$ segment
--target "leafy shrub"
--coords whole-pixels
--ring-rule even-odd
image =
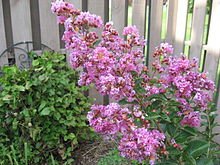
[[[88,98],[83,95],[83,91],[87,88],[77,86],[77,72],[70,70],[67,66],[64,55],[49,53],[45,53],[40,57],[34,60],[33,60],[31,69],[25,70],[20,70],[15,66],[3,68],[3,75],[0,79],[1,86],[0,101],[0,164],[50,164],[58,162],[69,164],[73,161],[72,156],[73,151],[79,142],[85,140],[88,136],[87,134],[89,130],[86,123],[86,118],[85,114],[89,106]]]

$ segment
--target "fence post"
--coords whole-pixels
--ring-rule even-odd
[[[2,1],[0,1],[0,54],[3,52],[6,47],[6,41],[5,30],[4,23],[3,10]],[[1,67],[8,64],[8,58],[6,54],[4,56],[0,57],[0,67]]]
[[[45,0],[39,0],[39,4],[40,20],[41,38],[41,42],[46,45],[53,49],[54,50],[58,51],[60,50],[59,33],[58,25],[56,20],[56,16],[50,11],[51,5],[51,3]]]
[[[148,58],[148,62],[147,63],[150,68],[153,61],[153,57],[152,55],[155,49],[155,47],[159,45],[161,41],[161,34],[162,22],[163,4],[163,0],[151,0],[150,6],[151,4],[150,11],[150,16],[149,20],[150,22],[150,26],[148,30],[149,31],[148,35],[149,34],[148,38],[149,42]]]
[[[203,40],[203,35],[205,20],[206,12],[206,8],[207,0],[195,0],[194,4],[193,17],[192,24],[191,41],[190,55],[190,59],[194,58],[195,57],[199,59],[200,62],[200,59],[201,55]]]

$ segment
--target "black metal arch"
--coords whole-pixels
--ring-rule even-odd
[[[30,60],[29,54],[33,51],[38,51],[39,54],[41,54],[46,51],[50,51],[53,52],[53,50],[51,48],[44,44],[40,44],[32,41],[23,41],[25,42],[20,42],[12,45],[3,51],[0,55],[0,59],[1,61],[1,57],[6,54],[10,54],[12,58],[9,58],[9,65],[13,65],[16,64],[16,58],[19,62],[19,66],[18,67],[22,69],[23,68],[25,68],[30,67],[31,63],[31,58]],[[35,50],[34,47],[35,43],[36,45],[40,45],[40,49]],[[18,52],[20,53],[15,53]]]

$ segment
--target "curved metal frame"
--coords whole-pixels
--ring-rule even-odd
[[[35,51],[32,49],[30,49],[30,45],[39,44],[39,43],[38,43],[31,41],[26,41],[24,42],[20,42],[12,45],[6,49],[0,54],[0,59],[5,53],[9,53],[13,54],[16,49],[24,53],[22,53],[18,55],[18,58],[20,62],[20,65],[18,67],[22,69],[23,68],[30,67],[31,63],[31,59],[29,58],[29,54],[31,51]],[[53,51],[52,49],[44,44],[41,44],[40,42],[40,48],[39,50],[43,53],[45,50],[52,51]],[[16,61],[15,60],[11,63],[8,64],[11,65],[12,65],[16,63]],[[26,45],[26,48],[19,47],[19,45],[24,46],[22,45]],[[26,65],[25,67],[25,63],[28,63],[27,67]],[[15,57],[15,53],[14,55],[14,59],[17,59]]]

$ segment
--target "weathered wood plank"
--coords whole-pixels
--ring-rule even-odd
[[[110,10],[111,16],[110,15],[111,19],[111,20],[113,23],[114,28],[118,31],[120,36],[122,36],[122,33],[123,29],[127,24],[127,14],[128,16],[127,12],[128,8],[127,10],[128,5],[127,7],[127,1],[125,0],[121,0],[119,1],[115,0],[111,0],[111,6]],[[115,102],[115,100],[114,100],[110,98],[109,97],[108,102]]]
[[[141,36],[145,36],[146,20],[145,15],[146,17],[146,1],[144,0],[135,0],[134,2],[133,0],[132,8],[133,6],[132,13],[132,24],[137,26],[137,27],[139,30]]]
[[[0,1],[0,55],[6,48],[6,39],[5,32],[4,21],[3,12],[2,1]],[[1,56],[0,59],[0,67],[8,64],[8,59],[7,55],[3,55],[5,56]]]
[[[12,27],[12,31],[14,44],[25,41],[32,41],[32,34],[31,19],[30,6],[30,2],[29,0],[25,0],[19,1],[10,0],[11,15]],[[20,55],[24,53],[23,51],[16,49],[15,48],[14,53],[15,57],[16,65],[20,67],[21,63]],[[26,49],[26,45],[24,44],[22,48]],[[32,49],[31,47],[30,49]]]
[[[76,8],[82,10],[82,0],[66,0],[66,2],[72,3],[75,7]]]
[[[200,62],[200,59],[201,55],[203,40],[203,35],[205,20],[206,12],[206,8],[207,0],[195,0],[194,4],[193,17],[192,24],[191,41],[190,55],[190,59],[194,58],[195,57],[199,59]]]
[[[207,47],[207,53],[205,62],[205,66],[204,70],[208,72],[209,72],[209,78],[210,78],[215,81],[216,75],[218,64],[220,47],[220,30],[219,32],[220,26],[220,20],[219,22],[220,14],[220,0],[213,0],[212,10],[211,15],[211,19],[209,33]]]
[[[89,0],[88,3],[88,10],[90,13],[98,15],[102,17],[103,21],[104,21],[105,12],[104,11],[104,1],[96,0]],[[92,87],[89,91],[89,95],[91,98],[95,98],[96,100],[95,99],[95,104],[103,104],[104,98],[103,100],[103,96],[101,96],[95,88],[96,87]],[[97,32],[100,36],[101,32],[101,31],[97,31]]]
[[[112,7],[111,12],[112,16],[112,20],[114,24],[114,26],[117,30],[120,33],[118,34],[122,34],[123,29],[127,24],[127,19],[126,21],[127,15],[126,10],[127,12],[126,6],[127,8],[126,4],[126,0],[112,0]]]
[[[150,22],[150,26],[148,30],[150,31],[150,36],[148,36],[149,42],[149,46],[148,65],[151,69],[152,61],[153,63],[153,59],[152,55],[155,49],[155,47],[159,45],[161,41],[161,36],[162,20],[163,4],[163,0],[155,0],[151,1]]]
[[[168,16],[167,31],[166,39],[165,39],[168,43],[173,45],[175,41],[176,24],[177,18],[177,17],[178,1],[176,0],[169,0],[168,9]]]
[[[220,14],[220,0],[213,0],[211,15],[211,19],[209,33],[207,47],[207,52],[205,61],[205,65],[204,70],[209,73],[208,76],[210,78],[215,81],[216,79],[216,75],[219,61],[220,53],[220,30],[219,32],[220,26],[220,20],[219,22]],[[218,102],[217,106],[218,110],[218,114],[220,114],[220,98],[218,98]],[[220,117],[218,117],[217,120],[220,124]],[[214,130],[219,132],[219,127]],[[220,141],[220,135],[216,140]]]
[[[187,16],[188,0],[175,0],[179,2],[177,2],[177,10],[176,23],[174,44],[174,55],[178,55],[183,52],[185,36],[186,24]],[[173,11],[168,11],[171,12]]]
[[[56,20],[56,16],[50,11],[51,5],[51,1],[39,0],[40,12],[40,19],[41,37],[41,42],[46,45],[53,49],[54,50],[58,51],[60,49],[59,34],[59,30],[58,25]]]
[[[25,0],[19,1],[10,0],[11,13],[12,27],[13,37],[14,43],[15,43],[23,41],[31,41],[32,39],[32,32],[31,23],[30,6],[30,2],[29,0]]]

